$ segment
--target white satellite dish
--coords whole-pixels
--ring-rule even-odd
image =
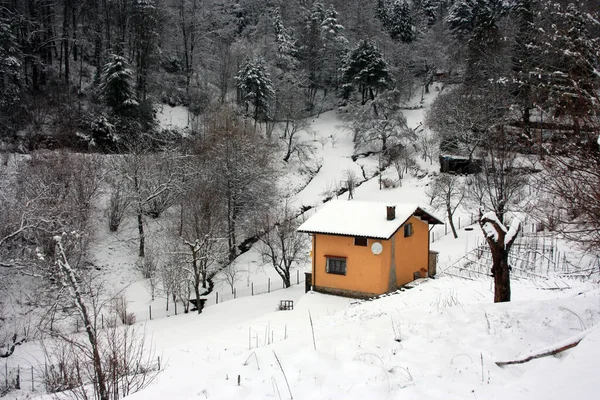
[[[379,242],[374,242],[371,246],[371,250],[374,255],[378,255],[382,253],[383,249],[383,247],[381,243]]]

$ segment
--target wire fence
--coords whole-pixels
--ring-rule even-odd
[[[445,221],[443,226],[441,225],[434,225],[431,231],[430,238],[430,242],[432,243],[436,241],[449,234],[452,234],[452,230],[450,225],[448,221]],[[467,216],[461,216],[456,218],[454,222],[456,230],[460,230],[464,227],[469,227],[474,224],[478,221],[477,217],[473,214]]]
[[[4,396],[9,392],[16,390],[26,391],[36,393],[47,393],[47,378],[49,369],[55,369],[59,367],[45,364],[41,365],[33,365],[22,361],[14,362],[9,357],[4,359],[4,363],[0,365],[0,397]],[[265,282],[257,283],[248,280],[244,285],[234,285],[231,290],[220,290],[214,291],[205,297],[205,307],[217,304],[238,298],[246,297],[278,291],[286,288],[282,280],[267,278]],[[180,314],[184,312],[181,302],[171,303],[169,309],[149,306],[147,314],[137,312],[136,316],[137,322]],[[100,329],[104,329],[122,323],[115,314],[109,316],[100,315],[97,322]],[[305,283],[305,274],[297,270],[290,277],[291,286]],[[78,319],[74,319],[72,329],[74,333],[83,331],[83,325]],[[251,334],[252,338],[251,345],[259,347],[259,337]],[[265,343],[269,343],[274,339],[272,331],[267,330],[267,338]],[[160,369],[160,357],[157,361]],[[262,346],[262,333],[260,339]]]
[[[569,278],[588,279],[592,277],[600,277],[600,258],[586,257],[585,254],[578,256],[572,253],[559,250],[558,237],[555,233],[544,231],[539,224],[533,223],[524,225],[522,233],[515,240],[508,257],[508,263],[511,269],[511,278],[520,279],[529,279],[537,283],[541,287],[547,289],[564,289],[570,286],[563,278]],[[481,243],[477,242],[474,248],[452,264],[441,270],[440,272],[469,279],[477,279],[491,276],[492,256],[488,245],[481,238]]]
[[[275,279],[268,278],[267,281],[256,285],[254,282],[247,282],[246,286],[233,286],[230,291],[216,291],[205,296],[206,300],[204,307],[218,304],[227,301],[243,297],[247,297],[271,292],[279,290],[286,289],[282,279]],[[298,285],[305,282],[305,277],[303,272],[302,275],[298,269],[295,275],[290,277],[290,282],[291,286]]]
[[[221,303],[234,299],[268,293],[284,289],[286,289],[282,279],[278,278],[274,279],[268,277],[267,280],[259,283],[247,280],[244,284],[236,284],[230,287],[224,287],[218,290],[214,290],[201,298],[205,299],[204,307],[212,306]],[[166,307],[148,305],[148,310],[136,312],[136,322],[168,317],[184,313],[184,304],[179,300],[175,302],[167,300]],[[302,284],[305,282],[305,274],[298,269],[290,275],[290,282],[291,286]]]
[[[0,372],[0,397],[4,397],[10,392],[17,391],[43,394],[59,391],[67,390],[70,388],[61,386],[60,382],[65,382],[72,377],[65,365],[59,362],[52,364],[45,363],[36,365],[28,363],[22,361],[14,362],[9,357],[4,359],[4,365],[1,365]],[[161,357],[159,356],[145,366],[147,371],[161,371]]]

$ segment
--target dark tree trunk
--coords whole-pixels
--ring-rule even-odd
[[[194,291],[197,303],[196,303],[198,314],[202,313],[202,309],[200,306],[200,296],[201,296],[199,288],[202,280],[201,274],[199,270],[197,255],[197,251],[194,246],[190,246],[192,253],[193,260],[194,282]]]
[[[511,299],[510,276],[510,269],[508,263],[508,251],[501,249],[497,249],[495,253],[493,249],[492,251],[493,261],[492,274],[494,278],[494,287],[495,285],[494,300],[495,303],[502,302],[509,302]]]
[[[144,257],[145,255],[145,236],[143,218],[142,208],[140,204],[140,206],[138,209],[138,213],[137,218],[138,222],[139,242],[139,257]]]
[[[63,10],[63,26],[62,49],[64,65],[64,74],[65,82],[68,83],[70,74],[69,53],[69,16],[68,14],[72,7],[71,8],[70,0],[65,0]]]
[[[457,232],[454,223],[453,218],[453,214],[451,209],[450,206],[447,206],[447,214],[449,222],[453,235],[455,239],[458,238]]]
[[[486,233],[486,239],[492,254],[492,259],[493,263],[491,271],[494,281],[494,302],[508,302],[511,300],[510,277],[510,267],[508,263],[508,256],[511,248],[520,230],[520,224],[508,241],[506,237],[507,233],[498,223],[497,220],[487,217],[480,212],[479,222],[482,229],[486,232],[484,228],[487,224],[491,225],[496,232],[496,235],[491,235]]]

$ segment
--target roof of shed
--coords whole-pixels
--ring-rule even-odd
[[[391,203],[376,202],[332,200],[299,227],[298,232],[328,234],[350,236],[358,236],[382,239],[388,239],[413,215],[430,224],[442,224],[443,222],[433,214],[422,207],[415,204]],[[395,206],[395,218],[387,221],[387,206]]]

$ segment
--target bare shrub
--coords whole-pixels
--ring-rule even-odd
[[[112,310],[121,321],[125,325],[128,319],[128,314],[127,310],[128,302],[124,294],[120,294],[113,298],[111,306]]]
[[[107,213],[109,230],[112,232],[116,232],[125,216],[130,204],[131,200],[130,196],[127,193],[123,182],[119,181],[117,182],[112,182],[109,203]]]
[[[145,280],[145,283],[149,290],[151,295],[152,300],[154,301],[159,277],[159,266],[160,260],[156,252],[152,248],[148,248],[145,253],[144,257],[139,259],[136,265],[137,269],[141,272],[142,276]]]
[[[393,180],[388,178],[382,178],[381,180],[381,184],[383,188],[388,189],[395,188],[397,187],[397,183]]]
[[[131,312],[126,314],[125,322],[124,323],[129,326],[135,324],[136,320],[136,318],[135,314]]]
[[[153,348],[146,338],[145,331],[139,331],[128,326],[122,327],[111,326],[98,334],[98,347],[106,382],[106,394],[108,399],[125,397],[138,391],[149,385],[159,373],[157,358]],[[75,337],[68,337],[53,341],[44,346],[45,363],[46,367],[41,372],[47,393],[62,393],[66,398],[86,400],[96,398],[97,392],[93,362],[84,355],[88,345]]]

